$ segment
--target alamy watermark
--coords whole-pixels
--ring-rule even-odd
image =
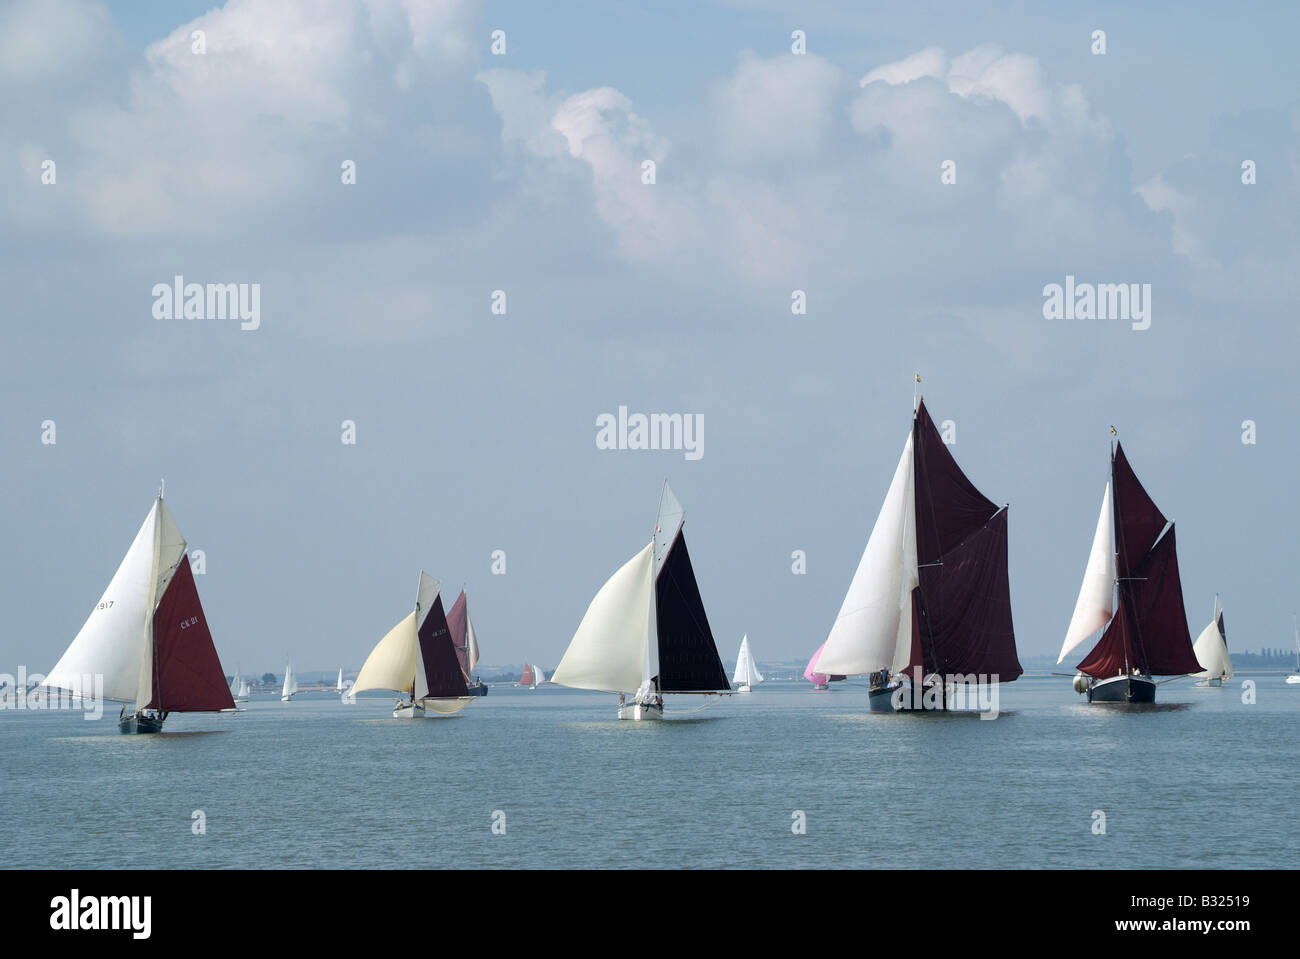
[[[902,683],[893,692],[891,701],[895,710],[918,710],[931,711],[954,710],[976,710],[982,720],[996,719],[999,714],[999,674],[949,674],[944,676],[934,673],[921,677],[921,670],[916,667],[912,683]]]
[[[0,710],[55,710],[62,709],[83,711],[85,720],[99,720],[104,713],[104,674],[85,674],[69,678],[70,689],[43,687],[40,683],[46,678],[37,672],[29,675],[25,666],[19,666],[16,676],[0,672]]]
[[[185,283],[183,275],[174,275],[172,284],[158,283],[152,287],[153,304],[152,314],[155,319],[239,319],[241,330],[252,331],[260,328],[260,283]]]
[[[1148,329],[1151,324],[1151,283],[1076,283],[1074,275],[1066,275],[1064,284],[1050,283],[1043,287],[1044,302],[1042,311],[1044,319],[1095,319],[1131,321],[1131,329],[1139,331]]]
[[[687,461],[699,460],[704,455],[703,444],[704,421],[701,413],[629,413],[626,405],[619,405],[617,414],[601,413],[596,418],[597,433],[595,439],[597,448],[603,450],[682,450]]]

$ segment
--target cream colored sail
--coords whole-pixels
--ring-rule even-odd
[[[479,660],[479,648],[474,628],[467,607],[466,609],[466,637],[468,669],[472,672]]]
[[[1194,642],[1194,653],[1203,670],[1192,675],[1199,678],[1231,678],[1233,674],[1225,637],[1221,634],[1219,623],[1222,613],[1221,600],[1216,596],[1213,614],[1210,622],[1202,631]]]
[[[1072,650],[1107,624],[1113,616],[1114,565],[1114,544],[1111,520],[1111,486],[1107,483],[1092,546],[1075,609],[1057,663],[1061,663]]]
[[[593,599],[551,680],[555,684],[577,688],[625,692],[633,692],[641,685],[647,660],[647,650],[653,589],[652,571],[656,544],[654,540],[623,565],[601,588]]]
[[[845,675],[870,672],[894,665],[902,631],[903,596],[907,598],[906,607],[910,614],[910,587],[915,584],[915,551],[913,507],[913,442],[910,430],[898,465],[858,566],[829,635],[815,666],[816,673]],[[910,561],[907,555],[908,529],[912,530]],[[910,620],[906,631],[910,641]]]
[[[368,690],[385,690],[410,691],[416,675],[418,645],[417,626],[417,612],[413,611],[388,632],[371,651],[349,691],[349,695]]]
[[[103,675],[105,699],[146,704],[152,696],[152,614],[187,546],[161,496],[154,503],[102,597],[76,637],[42,683],[46,688],[82,691],[87,676]]]

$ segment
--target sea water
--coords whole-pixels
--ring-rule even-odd
[[[1197,689],[1189,679],[1161,686],[1156,709],[1088,706],[1063,677],[1028,676],[1002,687],[997,720],[967,715],[872,715],[865,686],[848,682],[820,692],[803,683],[768,682],[732,698],[669,697],[666,722],[618,722],[614,696],[562,689],[497,687],[453,718],[392,720],[393,698],[360,698],[350,706],[331,693],[301,693],[289,704],[265,693],[234,714],[173,714],[161,736],[121,736],[113,708],[95,723],[74,712],[0,712],[0,856],[7,867],[95,868],[399,867],[542,868],[587,867],[941,868],[1008,867],[1294,867],[1300,847],[1295,821],[1300,690],[1276,674],[1240,675],[1222,689]],[[1244,702],[1243,680],[1254,684],[1254,703]]]

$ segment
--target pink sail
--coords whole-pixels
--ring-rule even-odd
[[[804,678],[817,686],[822,686],[834,681],[841,681],[847,678],[843,675],[829,675],[820,673],[813,670],[815,665],[826,644],[825,641],[816,651],[810,659],[808,664],[804,672]]]

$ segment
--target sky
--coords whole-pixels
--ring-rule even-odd
[[[377,639],[411,609],[421,568],[440,579],[449,601],[464,586],[486,664],[557,663],[597,588],[648,540],[665,478],[685,507],[691,554],[716,641],[728,661],[747,632],[758,662],[806,658],[827,637],[910,429],[915,371],[933,418],[955,424],[954,456],[987,497],[1010,506],[1010,581],[1021,657],[1055,656],[1071,617],[1107,476],[1112,423],[1147,490],[1177,526],[1184,596],[1194,636],[1222,594],[1230,648],[1287,647],[1296,606],[1296,303],[1300,293],[1300,70],[1291,48],[1300,14],[1285,4],[1020,4],[681,2],[482,3],[471,0],[230,0],[226,3],[5,0],[0,5],[0,441],[3,445],[0,672],[43,671],[59,657],[101,595],[165,478],[169,508],[206,567],[197,584],[226,671],[356,669]],[[599,449],[596,418],[619,409],[703,418],[703,451]],[[1045,318],[1045,288],[1067,280],[1149,288],[1150,321]],[[158,318],[156,286],[184,282],[258,284],[258,320]]]

